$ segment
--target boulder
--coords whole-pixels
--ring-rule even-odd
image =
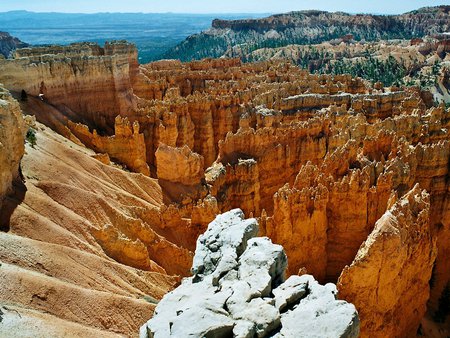
[[[153,318],[140,328],[140,338],[155,337],[279,337],[359,337],[359,319],[357,311],[352,304],[337,299],[337,293],[335,284],[320,285],[311,275],[292,276],[285,281],[285,273],[287,266],[287,258],[282,247],[272,243],[267,237],[255,237],[258,232],[258,222],[254,219],[244,219],[244,213],[239,209],[235,209],[216,217],[209,225],[207,231],[199,237],[192,270],[194,276],[184,279],[180,286],[165,296],[158,305]]]

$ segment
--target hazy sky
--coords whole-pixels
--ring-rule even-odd
[[[426,6],[433,6],[445,4],[450,4],[450,0],[431,1],[409,0],[317,0],[311,1],[297,0],[172,0],[47,0],[0,0],[0,12],[15,10],[25,10],[41,12],[58,12],[89,13],[100,12],[162,12],[195,13],[275,13],[306,9],[318,9],[332,11],[337,11],[375,13],[401,13]]]

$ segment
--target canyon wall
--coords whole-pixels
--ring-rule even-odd
[[[139,123],[135,121],[132,126],[127,118],[121,118],[119,114],[115,119],[114,132],[113,136],[100,136],[95,129],[92,134],[88,127],[82,124],[78,124],[68,121],[68,127],[71,133],[86,146],[98,152],[107,154],[111,158],[118,161],[134,172],[138,172],[148,176],[151,175],[146,160],[146,149],[143,134],[139,133]]]
[[[135,104],[130,83],[131,65],[127,53],[114,53],[115,45],[106,45],[102,48],[95,44],[76,44],[68,47],[45,47],[17,50],[15,59],[0,60],[1,71],[0,80],[10,91],[20,94],[23,90],[27,95],[39,97],[54,106],[73,122],[81,122],[89,126],[94,126],[103,132],[110,133],[113,129],[115,116],[130,112]],[[134,45],[126,44],[123,48],[137,55]]]
[[[259,218],[259,234],[284,247],[289,260],[288,275],[312,273],[320,283],[343,281],[346,297],[353,297],[361,313],[361,333],[370,336],[372,323],[380,321],[370,293],[354,296],[351,289],[366,286],[355,283],[352,274],[358,276],[386,258],[381,250],[361,266],[361,245],[378,236],[381,225],[394,206],[403,203],[412,216],[402,220],[401,229],[411,227],[418,209],[423,210],[425,233],[418,241],[425,247],[420,250],[407,241],[399,249],[413,252],[412,257],[429,255],[420,266],[407,266],[408,275],[421,274],[419,296],[414,304],[418,316],[409,316],[411,325],[401,327],[402,332],[412,332],[418,328],[426,306],[428,320],[438,311],[450,278],[447,255],[450,249],[448,238],[450,201],[449,167],[450,151],[450,110],[443,105],[434,105],[427,92],[415,87],[385,87],[346,75],[313,75],[283,60],[244,64],[237,59],[210,59],[188,63],[166,60],[138,66],[134,47],[124,43],[113,43],[101,47],[91,44],[18,50],[16,59],[0,61],[0,80],[19,97],[21,109],[49,127],[38,124],[36,149],[27,146],[24,175],[27,191],[19,199],[9,221],[12,234],[61,245],[69,238],[72,247],[85,249],[111,262],[142,271],[149,271],[166,281],[165,292],[175,283],[175,275],[188,275],[198,237],[218,214],[240,207],[246,216]],[[114,324],[113,331],[124,333],[142,324],[143,314],[124,331]],[[48,230],[43,234],[27,227],[31,221]],[[84,325],[104,330],[109,328],[98,322],[92,325],[83,320]],[[392,262],[392,271],[404,270],[400,262]],[[423,204],[410,199],[415,195],[423,197]],[[425,280],[432,281],[430,290],[422,286]],[[38,84],[43,81],[46,92],[41,94]],[[376,287],[373,280],[367,279],[367,288]],[[366,301],[371,311],[360,309]],[[145,311],[146,321],[153,306]],[[388,306],[403,308],[399,302]],[[406,291],[410,278],[402,286]]]
[[[0,86],[0,211],[3,201],[6,196],[11,191],[13,180],[19,177],[19,169],[20,161],[24,153],[24,149],[25,125],[19,105],[12,97],[8,91],[4,87]]]
[[[425,313],[430,287],[429,283],[436,254],[436,239],[430,227],[429,220],[429,196],[425,191],[421,190],[418,184],[406,194],[403,198],[392,205],[388,210],[377,222],[373,231],[360,248],[352,264],[343,270],[338,283],[339,296],[354,303],[359,310],[362,325],[361,332],[361,337],[410,337],[416,334],[421,319]]]
[[[226,56],[247,58],[253,51],[258,50],[297,45],[310,45],[332,40],[339,40],[345,43],[352,41],[378,41],[382,39],[402,39],[421,38],[426,35],[431,35],[448,32],[450,25],[449,12],[450,6],[444,6],[426,7],[406,13],[397,15],[352,14],[341,12],[329,12],[316,10],[296,11],[268,16],[264,18],[232,20],[213,19],[211,28],[203,32],[192,35],[166,52],[163,56],[169,59],[177,59],[188,61],[211,57],[216,58]],[[321,58],[317,58],[317,62],[321,62]]]

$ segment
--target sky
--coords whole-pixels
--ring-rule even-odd
[[[450,5],[450,0],[431,1],[413,0],[316,0],[312,1],[298,0],[173,0],[56,0],[0,0],[0,12],[15,10],[25,10],[39,12],[93,13],[100,12],[133,12],[156,13],[168,12],[183,13],[279,13],[297,10],[314,9],[333,11],[342,11],[352,13],[396,14],[427,6]]]

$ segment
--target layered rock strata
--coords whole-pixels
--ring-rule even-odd
[[[374,229],[359,250],[352,264],[343,270],[338,282],[338,288],[340,297],[354,303],[359,310],[361,318],[361,337],[410,337],[416,334],[421,319],[425,313],[430,287],[429,283],[436,254],[436,239],[432,232],[429,222],[429,195],[417,185],[391,207],[377,222]]]
[[[187,63],[169,60],[138,66],[133,49],[126,43],[115,43],[102,49],[95,45],[84,45],[21,50],[16,53],[22,57],[0,63],[9,71],[0,75],[8,89],[23,80],[27,67],[42,68],[46,64],[74,70],[71,65],[83,60],[86,68],[95,67],[95,77],[79,75],[75,81],[80,89],[95,86],[97,90],[107,92],[104,96],[133,97],[126,105],[97,111],[93,96],[77,96],[77,106],[67,98],[69,110],[61,106],[63,86],[53,85],[46,88],[54,94],[17,93],[22,109],[63,136],[55,143],[48,140],[49,130],[37,133],[38,144],[24,157],[25,163],[33,163],[25,177],[28,191],[12,214],[10,225],[13,232],[39,241],[42,235],[38,228],[52,229],[55,222],[57,234],[83,233],[96,252],[110,260],[162,275],[188,274],[197,238],[217,215],[238,207],[248,216],[260,217],[260,234],[283,246],[289,259],[288,275],[308,271],[321,282],[336,282],[345,266],[351,265],[361,246],[372,232],[377,222],[391,207],[390,200],[396,196],[400,199],[417,184],[429,194],[429,222],[431,235],[436,238],[437,254],[430,282],[431,287],[426,316],[428,320],[441,312],[450,276],[448,265],[449,200],[450,110],[443,105],[435,105],[428,92],[415,88],[382,87],[347,75],[313,75],[282,60],[245,64],[236,59],[207,60]],[[114,59],[123,61],[123,73],[103,65]],[[52,68],[56,73],[39,75],[49,84],[56,80],[58,68]],[[64,209],[63,218],[53,217],[47,210],[60,210]],[[33,195],[50,204],[40,208]],[[26,226],[31,221],[41,226],[30,230]],[[30,215],[36,212],[46,216],[37,220]],[[56,156],[69,163],[62,168]],[[30,69],[30,83],[34,83],[34,69]],[[120,171],[124,166],[140,174]],[[84,152],[86,157],[73,152],[71,147]],[[110,84],[98,87],[98,78]],[[414,317],[410,327],[418,327]],[[122,85],[109,85],[116,80]]]
[[[132,66],[127,52],[116,53],[116,48],[114,44],[107,44],[102,48],[95,44],[81,44],[68,47],[46,47],[17,50],[15,59],[0,60],[2,70],[0,79],[11,92],[22,93],[23,90],[27,95],[40,98],[55,107],[74,122],[81,122],[90,126],[95,126],[100,132],[113,132],[114,120],[117,115],[131,111],[135,103],[131,87]],[[133,45],[125,44],[122,49],[128,47],[131,53],[135,53],[135,57],[130,59],[137,60],[137,51]]]
[[[320,285],[310,275],[292,276],[285,281],[285,271],[287,264],[287,258],[281,246],[273,244],[268,238],[257,238],[258,224],[255,219],[244,219],[243,211],[236,209],[219,216],[209,224],[207,231],[199,237],[192,267],[193,277],[185,279],[179,287],[164,297],[158,305],[153,318],[141,328],[140,337],[232,336],[237,337],[315,337],[319,336],[338,337],[358,337],[359,331],[358,315],[353,305],[343,301],[336,300],[336,288],[334,284]]]
[[[428,35],[447,32],[450,26],[449,12],[450,6],[438,6],[434,7],[426,7],[406,13],[397,15],[350,14],[341,12],[329,12],[316,10],[298,11],[273,15],[265,18],[232,20],[213,19],[211,28],[201,33],[192,35],[182,42],[165,53],[164,58],[177,59],[187,61],[209,57],[219,58],[225,55],[231,56],[245,57],[256,49],[269,49],[276,46],[303,45],[308,45],[325,41],[338,39],[344,43],[354,40],[372,41],[382,39],[402,39],[419,38]]]
[[[80,124],[75,124],[70,121],[68,123],[68,127],[71,133],[86,146],[100,153],[106,153],[113,159],[125,165],[130,170],[149,176],[150,172],[146,159],[146,148],[143,134],[139,133],[139,124],[136,120],[131,127],[131,125],[127,118],[121,118],[119,114],[115,119],[114,132],[116,133],[112,136],[100,136],[95,129],[91,134],[87,126]]]
[[[1,210],[3,200],[10,191],[12,186],[13,180],[19,176],[19,167],[20,161],[24,153],[24,147],[25,125],[19,105],[16,100],[14,100],[8,91],[4,87],[0,86],[0,210]]]

